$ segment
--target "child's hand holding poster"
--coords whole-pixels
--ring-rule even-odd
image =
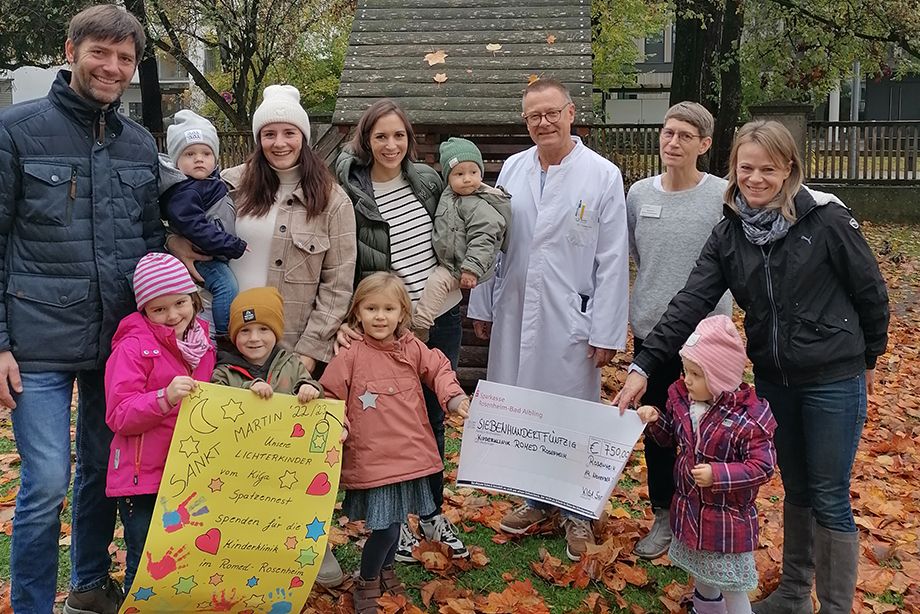
[[[136,578],[120,612],[140,614],[167,612],[221,612],[285,614],[301,610],[319,570],[328,537],[330,519],[338,487],[342,448],[340,440],[344,409],[343,402],[319,399],[300,406],[295,396],[277,394],[264,401],[248,390],[199,383],[198,388],[182,404],[158,495],[160,510],[152,521]]]

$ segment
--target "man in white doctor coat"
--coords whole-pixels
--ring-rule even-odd
[[[497,181],[511,193],[512,221],[508,251],[501,255],[495,276],[472,291],[468,313],[478,337],[491,338],[487,380],[593,401],[600,400],[600,368],[609,362],[617,350],[625,348],[628,304],[628,245],[625,202],[621,172],[614,164],[592,151],[570,133],[576,111],[567,87],[555,80],[541,79],[528,86],[523,99],[523,116],[535,146],[507,159]],[[563,519],[569,559],[578,560],[594,538],[590,519],[566,513]],[[535,501],[528,501],[502,519],[501,529],[518,535],[547,518],[547,507]]]

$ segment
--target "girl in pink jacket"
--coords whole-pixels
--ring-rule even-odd
[[[436,511],[426,476],[443,471],[443,467],[428,417],[421,382],[435,392],[442,406],[466,418],[470,402],[459,384],[447,358],[438,350],[430,349],[407,329],[412,314],[410,298],[402,281],[395,274],[381,272],[370,275],[358,284],[348,316],[348,325],[362,329],[364,340],[354,341],[331,361],[320,380],[328,398],[345,400],[349,431],[344,447],[341,484],[347,490],[342,511],[351,520],[363,519],[371,532],[364,547],[354,597],[356,614],[377,613],[377,600],[385,591],[405,595],[405,588],[394,574],[393,565],[401,525],[409,513],[424,515]]]
[[[210,381],[216,357],[210,342],[206,322],[196,316],[201,309],[201,300],[185,266],[173,256],[161,252],[145,255],[138,263],[133,278],[138,313],[130,314],[121,321],[112,342],[112,352],[105,369],[106,421],[114,433],[107,474],[106,495],[117,498],[127,547],[125,594],[129,592],[139,564],[148,529],[157,505],[156,497],[175,425],[180,402],[196,388],[196,380]],[[173,510],[164,508],[162,516],[167,531],[188,524],[197,507],[191,497]]]

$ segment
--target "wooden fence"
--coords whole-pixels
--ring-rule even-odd
[[[902,121],[878,122],[809,122],[806,144],[807,181],[816,182],[859,184],[893,184],[920,183],[920,122]]]
[[[659,153],[659,134],[663,124],[606,124],[592,126],[585,143],[597,152],[615,163],[622,172],[625,186],[629,186],[640,179],[662,173],[663,169]]]
[[[920,121],[893,121],[889,122],[809,122],[807,132],[804,163],[807,183],[920,185]],[[627,186],[639,179],[661,173],[663,169],[658,151],[658,136],[662,125],[607,124],[591,126],[585,139],[587,145],[619,166]],[[529,137],[509,130],[508,134],[479,134],[469,137],[481,143],[487,162],[489,178],[494,177],[504,157],[529,146]],[[242,163],[253,148],[251,132],[220,132],[220,164],[224,169]],[[320,155],[331,165],[348,135],[349,130],[316,122],[313,126],[312,142]],[[421,154],[428,163],[436,160],[437,146],[424,142],[419,145]],[[155,136],[159,150],[165,152],[165,135],[159,134]]]
[[[244,162],[254,146],[252,131],[223,131],[218,133],[219,147],[219,164],[221,168],[229,168]],[[166,153],[166,133],[155,133],[154,137],[157,145],[158,151]]]

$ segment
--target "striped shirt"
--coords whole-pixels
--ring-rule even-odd
[[[428,277],[437,266],[437,262],[431,239],[433,226],[432,220],[427,211],[412,191],[410,185],[402,175],[383,183],[373,182],[374,196],[380,214],[389,226],[391,268],[404,281],[414,306],[420,297]]]

